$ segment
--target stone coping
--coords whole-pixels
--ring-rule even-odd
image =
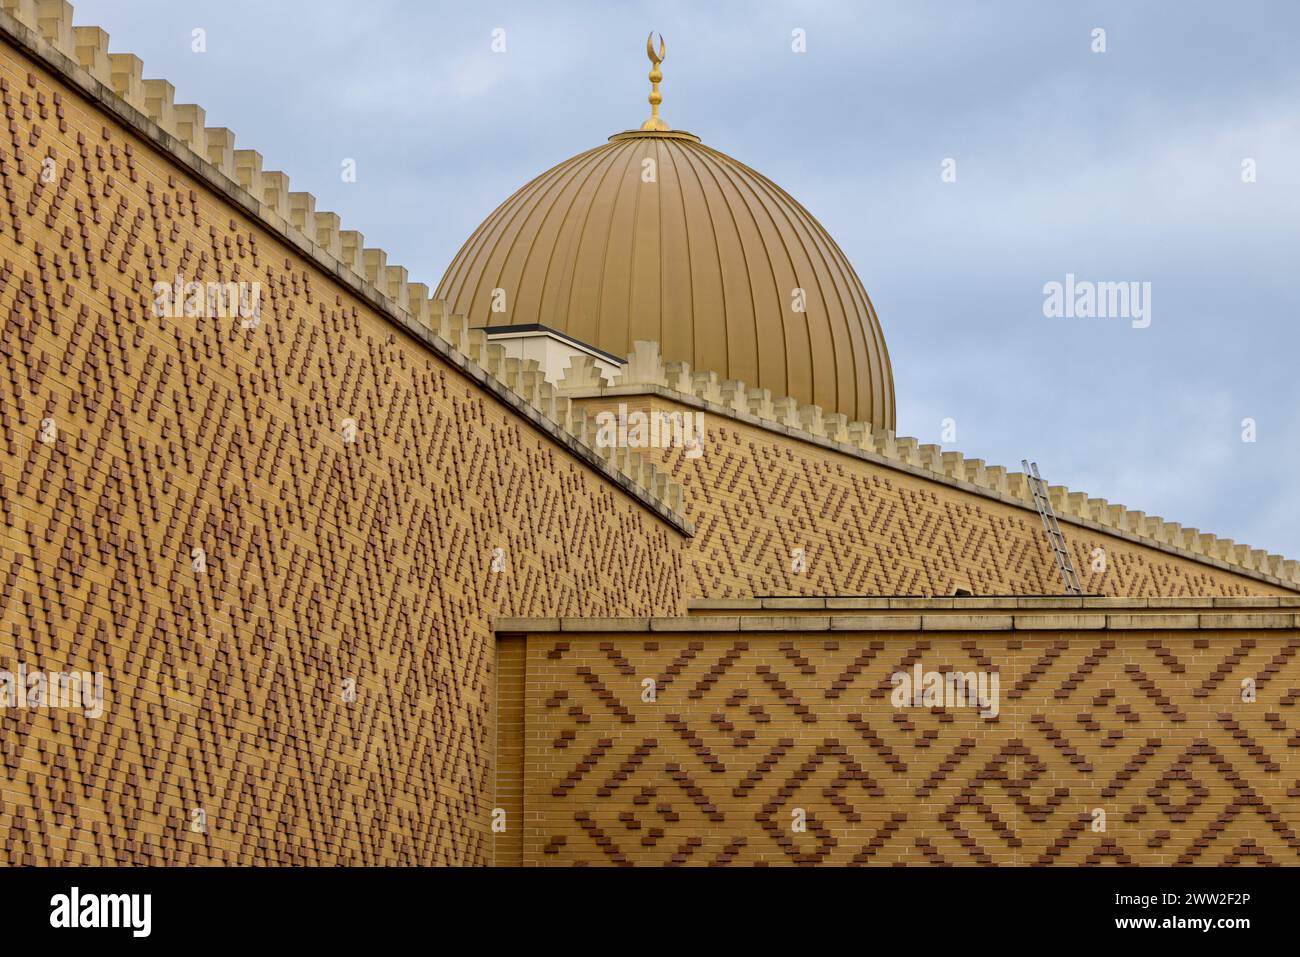
[[[731,605],[740,614],[725,614],[720,602],[714,614],[696,614],[679,617],[601,618],[499,618],[493,623],[497,635],[561,633],[565,634],[785,632],[799,634],[846,631],[916,632],[1021,631],[1145,631],[1300,630],[1300,603],[1287,598],[1230,599],[1082,599],[1026,598],[1022,599],[958,600],[966,614],[957,613],[949,599],[874,599],[885,603],[868,609],[860,605],[839,606],[846,611],[868,611],[864,614],[765,614],[774,608]],[[815,602],[840,601],[833,599],[794,599],[810,604],[785,610],[816,611]]]
[[[915,610],[965,612],[1014,609],[1025,610],[1130,610],[1136,612],[1160,613],[1173,609],[1300,609],[1300,596],[1198,597],[1157,597],[1153,598],[1045,596],[956,597],[777,596],[740,599],[699,599],[687,601],[688,612],[696,617],[765,611],[799,612]]]

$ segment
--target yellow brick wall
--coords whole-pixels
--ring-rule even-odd
[[[526,641],[522,636],[504,636],[497,641],[496,676],[496,752],[494,758],[495,802],[494,815],[505,815],[493,821],[493,863],[497,866],[521,866],[523,853],[523,823],[525,819],[524,786],[525,757],[524,752]]]
[[[0,45],[0,187],[0,670],[101,671],[108,682],[108,713],[96,721],[74,711],[0,709],[0,863],[434,864],[490,861],[493,615],[674,613],[684,607],[679,534],[125,128],[12,47]],[[151,313],[153,284],[181,273],[190,279],[262,282],[263,321],[250,331],[236,319],[158,318]],[[206,812],[206,832],[190,830],[195,808]],[[357,682],[356,702],[341,700],[349,677]],[[504,571],[490,571],[495,548],[504,549]],[[206,571],[195,572],[193,549],[206,555]],[[354,443],[341,430],[349,417],[357,423]]]
[[[959,585],[979,595],[1052,595],[1064,589],[1037,512],[893,469],[730,418],[704,412],[706,439],[701,454],[692,459],[684,448],[648,449],[642,452],[683,486],[686,515],[697,531],[689,543],[688,592],[696,598],[727,598],[760,595],[951,595]],[[1295,595],[1294,590],[1062,521],[1085,594],[1136,597]],[[695,411],[659,397],[633,396],[581,400],[589,416],[620,410],[677,413]],[[805,568],[796,573],[792,553],[802,548]],[[1105,571],[1093,570],[1096,549],[1101,549]]]
[[[841,859],[855,840],[868,861],[977,858],[950,824],[974,812],[997,835],[983,804],[936,807],[950,781],[928,793],[894,763],[885,775],[888,816],[844,757],[850,711],[807,681],[854,668],[845,648],[757,645],[726,655],[681,639],[577,643],[556,658],[535,639],[505,643],[499,667],[491,622],[499,616],[594,617],[684,615],[688,598],[786,594],[946,594],[958,583],[984,593],[1052,593],[1059,584],[1034,514],[733,422],[710,421],[710,451],[698,461],[665,454],[699,534],[686,539],[168,157],[24,55],[0,44],[0,188],[0,667],[103,673],[110,693],[104,718],[44,709],[0,709],[0,832],[4,863],[334,864],[535,863],[613,860],[613,844],[645,861]],[[1113,595],[1269,595],[1282,589],[1104,535],[1068,531],[1088,590]],[[752,756],[765,735],[810,769],[788,785],[760,767],[764,786],[814,797],[811,838],[779,842],[756,785],[718,785],[744,764],[707,745],[728,770],[713,772],[697,733]],[[262,323],[153,315],[153,283],[185,278],[261,283]],[[1002,814],[1036,815],[1044,780],[1072,781],[1064,768],[1038,773],[1016,744],[1034,713],[1010,711],[996,754],[975,749],[1010,796],[984,798]],[[1168,691],[1189,719],[1162,732],[1173,755],[1194,726],[1236,745],[1242,730],[1285,757],[1284,718],[1227,727],[1174,675]],[[1124,853],[1196,854],[1201,811],[1165,828],[1126,791]],[[1228,818],[1210,844],[1284,857],[1278,825],[1263,832],[1236,784],[1217,806]],[[692,685],[667,732],[626,683],[644,671]],[[924,754],[907,765],[934,774],[927,748],[986,734],[952,717],[889,730]],[[1106,659],[1209,662],[1206,650],[1173,633],[1159,649],[1126,646]],[[1205,760],[1223,777],[1223,762],[1199,751],[1149,785],[1157,798]],[[1286,819],[1285,766],[1264,772],[1269,808]],[[792,692],[812,702],[834,745],[788,702]],[[1015,854],[1046,853],[1048,831],[1034,827]],[[1055,699],[1040,704],[1055,727],[1078,719]],[[1112,853],[1076,834],[1062,855]],[[1108,550],[1106,576],[1085,572],[1098,543]],[[1096,776],[1066,785],[1084,802],[1095,800]],[[743,671],[746,696],[711,699]],[[862,821],[850,820],[836,796],[863,802]],[[1013,669],[1026,649],[988,650]],[[1096,769],[1124,750],[1097,742]],[[671,797],[630,796],[634,779]],[[506,811],[506,832],[489,830],[493,807]],[[1069,635],[1061,661],[1089,652]],[[807,572],[790,571],[794,547],[806,552]],[[598,770],[612,795],[585,791]],[[573,795],[591,799],[577,819]]]
[[[673,633],[648,630],[528,636],[524,861],[527,865],[892,864],[1300,864],[1300,714],[1300,635],[1295,628],[1074,630],[1069,619],[1017,632],[990,615],[975,629],[920,631],[920,617],[892,616],[873,630]],[[982,670],[1000,675],[1000,713],[990,721],[965,708],[895,708],[890,675],[919,663],[927,670]],[[1241,700],[1246,678],[1257,684],[1254,703]],[[655,701],[642,700],[646,678],[655,681]],[[796,832],[793,813],[802,810],[807,829]]]

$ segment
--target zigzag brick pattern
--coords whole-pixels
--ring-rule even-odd
[[[531,865],[1279,865],[1300,865],[1300,655],[1300,636],[1290,631],[1124,633],[1044,631],[1029,637],[1000,634],[771,633],[530,635],[528,639],[524,863]],[[927,670],[996,671],[1000,681],[1000,713],[988,721],[969,708],[895,708],[890,675],[919,663]],[[1242,701],[1241,680],[1256,682],[1256,701]],[[643,700],[646,678],[655,681],[654,701]]]
[[[494,614],[673,614],[682,610],[680,535],[415,341],[347,293],[33,63],[5,45],[0,48],[0,189],[0,669],[103,671],[109,689],[106,715],[14,707],[0,711],[0,861],[11,864],[415,864],[487,862]],[[156,317],[152,284],[186,280],[262,283],[262,321],[250,330],[236,318]],[[346,680],[356,681],[356,701],[344,701]]]
[[[504,638],[499,668],[492,621],[499,617],[681,616],[687,599],[779,594],[1047,594],[1061,584],[1034,512],[719,416],[710,418],[706,455],[645,452],[686,488],[684,510],[699,532],[689,541],[265,228],[285,219],[417,323],[437,330],[524,400],[582,431],[526,367],[495,356],[374,250],[246,151],[158,81],[142,81],[138,59],[110,55],[100,32],[72,34],[67,4],[6,4],[265,204],[261,225],[27,57],[0,45],[0,475],[0,669],[91,670],[108,678],[107,714],[12,707],[0,711],[0,862],[15,864],[928,863],[1296,863],[1295,631],[1204,633],[868,636],[646,635]],[[1289,594],[1250,576],[1067,525],[1086,591],[1131,597]],[[888,671],[922,659],[929,668],[968,663],[1005,675],[1004,714],[991,724],[960,711],[894,711],[883,692]],[[261,284],[261,321],[153,314],[153,284],[187,280]],[[631,488],[675,504],[678,493],[625,448],[605,456]],[[1213,552],[1276,571],[1281,560],[1226,545]],[[1235,690],[1246,677],[1259,682],[1259,701],[1246,706]],[[505,834],[488,831],[494,804],[509,812]],[[809,812],[806,832],[787,829],[794,806]],[[741,392],[703,384],[710,402]],[[660,690],[655,702],[640,699],[648,675]],[[787,425],[820,411],[784,409]]]
[[[1059,595],[1064,588],[1037,513],[901,472],[744,423],[704,413],[706,440],[696,458],[683,448],[651,448],[641,451],[683,486],[686,515],[697,531],[690,543],[688,586],[692,597],[725,598],[759,595],[949,595],[960,585],[979,595]],[[1239,597],[1295,594],[1281,587],[1089,529],[1062,523],[1086,594],[1132,597]],[[623,405],[629,410],[680,414],[684,408],[671,402],[630,398],[581,400],[590,418]],[[796,565],[795,550],[802,551],[802,565]]]

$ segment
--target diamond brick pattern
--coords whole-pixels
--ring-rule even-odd
[[[706,413],[704,452],[692,459],[683,448],[643,450],[684,487],[687,518],[695,525],[688,584],[692,598],[727,598],[760,595],[896,595],[947,596],[960,586],[980,595],[1060,595],[1064,589],[1037,513],[797,440],[744,422]],[[1086,594],[1139,597],[1287,595],[1293,591],[1105,533],[1062,522]],[[630,410],[680,412],[682,406],[632,396],[583,400],[589,416],[624,405]],[[804,570],[795,572],[794,550],[803,549]],[[1094,570],[1095,550],[1102,549],[1104,571]]]
[[[0,863],[417,864],[487,862],[495,614],[670,614],[682,607],[680,536],[405,334],[358,302],[37,67],[0,45],[0,99],[7,122],[0,152],[0,668],[102,671],[109,689],[106,715],[12,707],[0,711]],[[237,318],[158,318],[153,313],[153,283],[186,280],[261,282],[262,323],[246,330]],[[206,814],[205,830],[190,829],[196,808]],[[342,700],[346,680],[356,681],[356,701]],[[356,421],[355,442],[344,439],[345,419]],[[192,550],[203,549],[205,570],[196,573]],[[504,570],[490,570],[499,547]]]

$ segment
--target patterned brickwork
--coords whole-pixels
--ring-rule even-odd
[[[0,861],[7,863],[484,863],[490,860],[492,617],[497,614],[644,614],[682,610],[679,534],[290,250],[30,60],[0,45],[0,95],[7,123],[0,148],[0,668],[102,671],[110,689],[106,715],[95,721],[78,712],[14,708],[0,710]],[[251,329],[237,318],[155,317],[153,283],[186,280],[261,283],[261,320]],[[190,830],[194,809],[205,811],[206,830]],[[343,701],[346,680],[357,681],[356,702]]]
[[[688,599],[771,594],[1039,594],[1060,587],[1034,512],[738,421],[709,416],[705,456],[652,452],[682,484],[695,538],[679,535],[674,490],[625,448],[604,456],[619,484],[563,431],[583,428],[529,368],[501,360],[373,250],[232,141],[126,57],[109,58],[102,35],[70,32],[66,4],[9,4],[214,167],[210,181],[71,87],[31,56],[0,46],[0,499],[0,672],[87,670],[107,679],[104,716],[41,707],[0,709],[0,862],[226,864],[1295,862],[1295,629],[1171,626],[1161,631],[1003,630],[997,612],[934,634],[807,633],[671,634],[701,622],[683,618],[613,633],[502,639],[499,663],[492,622],[502,617],[684,616]],[[1088,590],[1112,596],[1284,594],[1267,582],[1089,529],[1066,526]],[[962,712],[883,712],[882,670],[916,659],[937,667],[968,662],[1006,674],[1006,711],[991,725]],[[259,284],[259,319],[154,314],[154,283],[188,280]],[[470,371],[416,326],[437,331],[483,369]],[[783,833],[794,801],[810,813],[807,833]],[[253,219],[225,174],[247,186],[265,220]],[[1233,698],[1243,676],[1259,681],[1258,706]],[[1106,809],[1109,830],[1093,833],[1083,814]],[[289,221],[319,248],[283,241]],[[657,679],[657,702],[641,701],[644,677]],[[1107,571],[1089,572],[1095,548],[1104,547]],[[492,810],[505,811],[506,831],[491,830]],[[553,431],[524,402],[565,424]],[[702,392],[723,399],[707,373]]]
[[[920,619],[894,618],[870,631],[659,633],[648,630],[529,636],[527,662],[525,862],[530,865],[838,864],[847,865],[1300,864],[1300,655],[1297,629],[1090,629],[1012,630],[1009,618],[993,630],[920,630]],[[991,721],[964,707],[895,708],[890,676],[920,664],[924,670],[998,673],[1001,710]],[[1256,701],[1243,703],[1242,681],[1255,682]],[[645,701],[645,679],[655,681],[654,702]],[[807,828],[793,828],[802,810]]]
[[[707,439],[698,457],[682,447],[644,450],[683,486],[686,514],[697,532],[690,543],[689,591],[693,597],[720,598],[759,595],[949,595],[959,586],[981,595],[1036,595],[1061,593],[1062,582],[1037,513],[719,415],[703,413]],[[1062,522],[1085,593],[1134,597],[1293,595],[1288,589],[1077,525]],[[582,405],[593,422],[601,411],[689,413],[690,409],[662,399],[634,396],[583,400]],[[1104,571],[1093,570],[1098,548],[1103,550]],[[796,550],[802,550],[803,567],[796,571]]]

